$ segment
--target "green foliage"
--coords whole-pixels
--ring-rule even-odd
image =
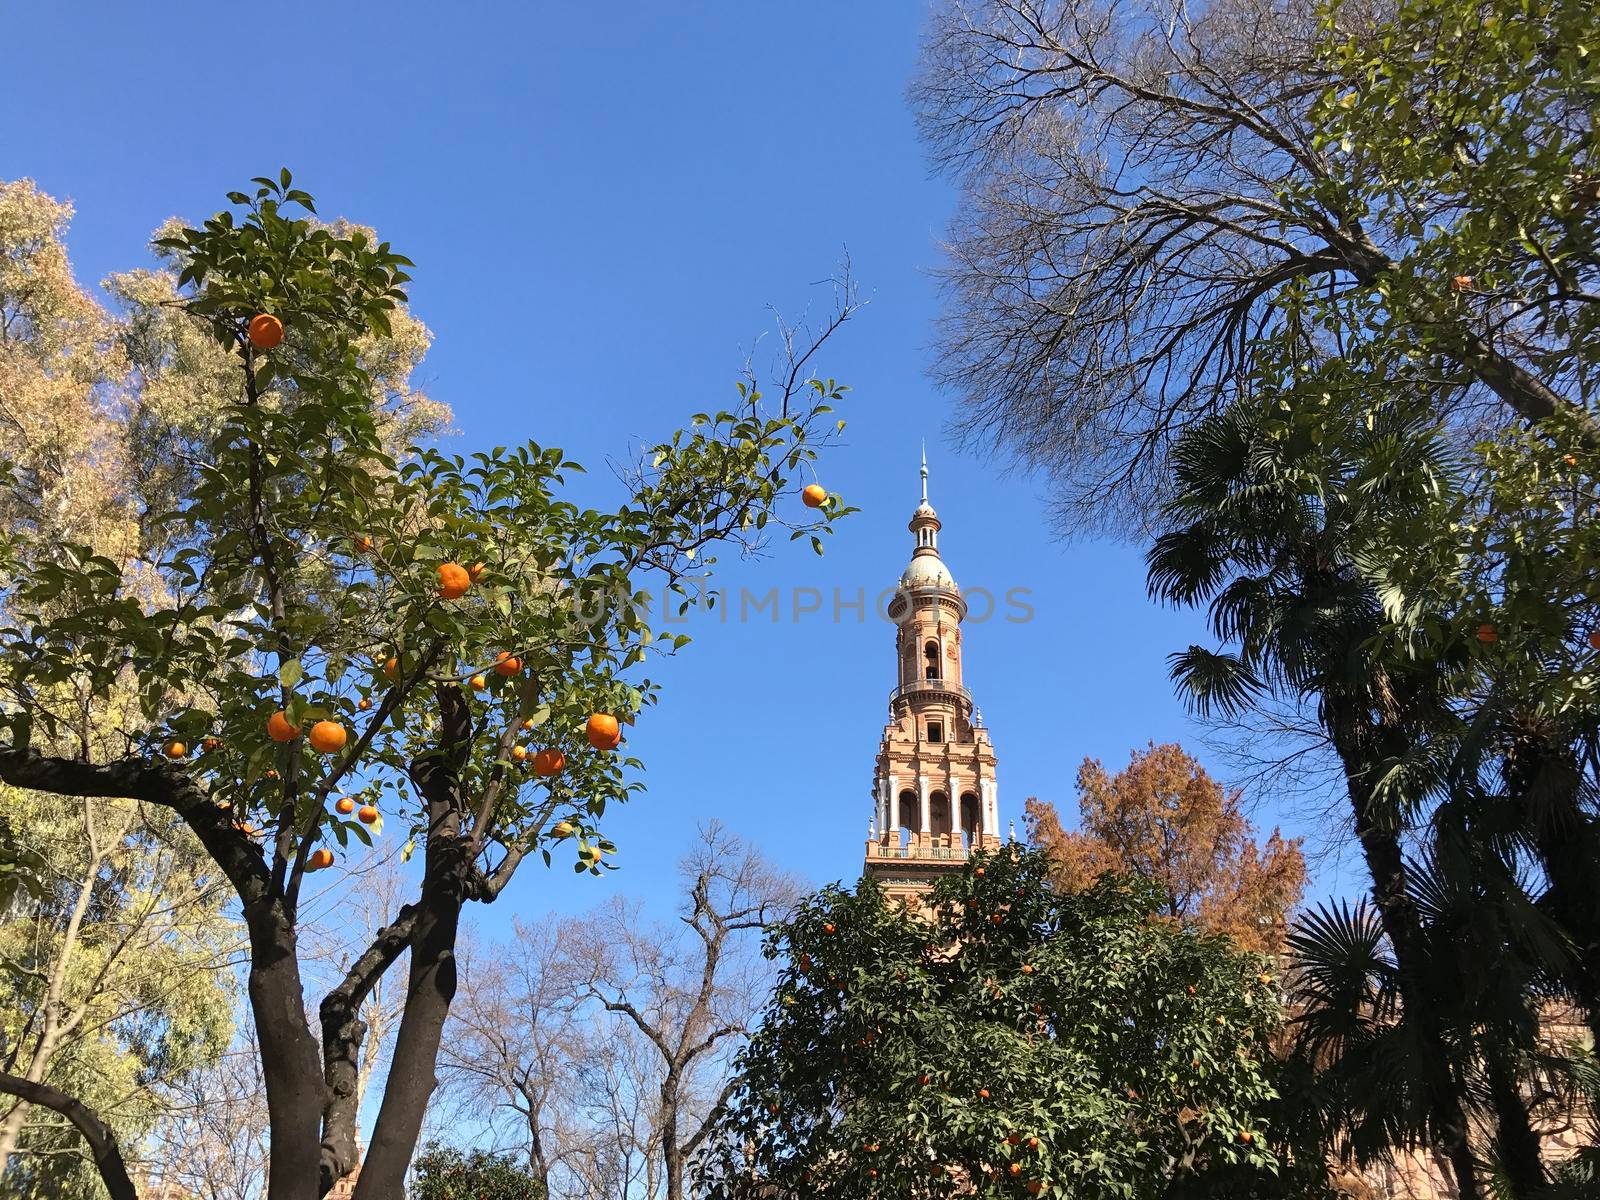
[[[1010,1196],[1167,1196],[1175,1181],[1227,1168],[1268,1183],[1280,1168],[1266,1114],[1274,1098],[1267,1044],[1282,1019],[1277,992],[1263,958],[1236,952],[1226,938],[1199,936],[1157,916],[1163,899],[1148,881],[1107,877],[1079,895],[1063,895],[1049,887],[1044,855],[1014,848],[980,857],[937,885],[927,919],[890,903],[870,878],[853,893],[832,886],[812,898],[770,936],[769,953],[786,961],[764,1023],[743,1056],[739,1085],[714,1150],[699,1166],[712,1195],[733,1196],[768,1183],[781,1195],[860,1197]]]
[[[653,653],[672,653],[688,639],[655,635],[654,610],[689,599],[714,562],[717,542],[758,540],[770,526],[816,537],[849,510],[838,500],[790,525],[789,480],[838,429],[827,413],[845,389],[832,381],[804,380],[783,417],[765,413],[760,392],[741,384],[735,407],[696,414],[689,426],[648,451],[616,510],[583,509],[559,497],[568,475],[581,469],[558,449],[529,444],[461,457],[420,450],[398,457],[383,444],[358,343],[383,332],[404,296],[409,261],[359,228],[317,223],[310,199],[285,172],[231,198],[236,208],[157,242],[179,268],[183,307],[235,355],[240,395],[224,407],[208,458],[160,521],[171,539],[155,567],[167,594],[154,603],[120,564],[81,545],[22,546],[0,636],[10,697],[0,722],[19,749],[63,732],[50,697],[77,687],[96,700],[121,687],[136,695],[144,727],[127,730],[135,752],[153,757],[170,737],[203,751],[183,768],[244,826],[292,832],[277,854],[295,869],[318,838],[371,840],[370,828],[326,810],[340,781],[361,800],[383,797],[388,828],[423,836],[407,770],[438,741],[434,689],[487,673],[490,686],[473,697],[474,743],[463,776],[477,794],[493,785],[492,832],[480,844],[533,849],[556,808],[579,829],[570,847],[612,849],[596,828],[605,808],[636,790],[623,776],[634,759],[591,749],[581,733],[589,712],[613,712],[628,724],[655,698],[655,683],[637,674]],[[296,724],[332,718],[353,731],[344,752],[323,758],[302,738],[283,746],[267,738],[266,719],[281,707]],[[563,775],[539,786],[509,756],[525,722],[536,744],[566,751]],[[444,562],[486,563],[487,574],[462,600],[440,600],[435,570]],[[257,311],[282,315],[285,343],[270,353],[251,347],[244,329]],[[525,664],[512,679],[489,672],[505,651]],[[664,595],[642,591],[639,577],[654,574]],[[381,668],[393,656],[400,666],[392,679]]]
[[[416,1158],[409,1200],[545,1200],[546,1192],[542,1184],[515,1166],[510,1156],[494,1154],[479,1150],[467,1154],[455,1149],[429,1146]]]

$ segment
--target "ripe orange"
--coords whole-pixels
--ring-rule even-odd
[[[1033,1180],[1028,1183],[1027,1188],[1030,1194],[1037,1196],[1041,1193],[1044,1187],[1044,1182],[1037,1180]]]
[[[531,731],[535,726],[535,722],[531,717],[522,721],[522,728],[526,731]]]
[[[342,815],[347,815],[354,811],[355,807],[354,801],[351,797],[345,796],[339,798],[335,804],[335,808],[338,813]]]
[[[1452,290],[1461,293],[1473,291],[1475,284],[1474,276],[1458,274],[1452,277],[1451,284]]]
[[[1241,1143],[1246,1144],[1250,1144],[1253,1140],[1253,1134],[1247,1130],[1241,1130],[1238,1136]]]
[[[1566,465],[1575,466],[1577,462],[1576,456],[1571,454],[1567,454],[1563,456],[1563,460]]]
[[[369,711],[372,707],[372,702],[369,698],[363,697],[358,703],[358,709],[362,711]]]
[[[830,923],[826,923],[823,927],[823,932],[826,934],[831,935],[836,932],[836,928],[834,924]]]
[[[551,834],[558,839],[563,839],[571,836],[574,831],[574,827],[570,822],[563,820],[552,827]]]
[[[975,869],[974,873],[975,877],[982,878],[985,874],[985,868],[980,866]]]
[[[588,719],[586,725],[586,735],[590,745],[599,750],[613,750],[620,744],[620,727],[616,716],[603,713],[593,713]]]
[[[347,732],[343,725],[338,722],[330,720],[322,720],[315,723],[310,729],[308,739],[313,749],[322,754],[334,754],[345,746],[347,739]]]
[[[437,570],[440,597],[447,600],[462,597],[471,588],[471,579],[466,569],[458,563],[448,562],[439,566]]]
[[[1021,1163],[1014,1162],[1009,1165],[1008,1172],[1014,1176],[1021,1174],[1022,1169]]]
[[[533,766],[536,774],[545,777],[555,776],[564,768],[565,761],[563,752],[558,749],[547,748],[539,751],[534,755]]]
[[[827,491],[819,484],[813,484],[806,487],[802,493],[802,501],[808,508],[819,508],[826,502],[828,495]]]
[[[202,740],[201,747],[202,751],[207,752],[214,751],[221,747],[222,743],[220,739],[215,737],[207,737]]]
[[[269,350],[274,348],[282,342],[284,330],[281,320],[275,316],[267,313],[259,313],[250,320],[247,329],[248,338],[253,346],[259,349]]]
[[[175,740],[166,744],[164,752],[168,758],[175,759],[182,758],[187,754],[187,748],[184,742]]]
[[[391,680],[396,680],[399,674],[400,664],[397,657],[391,656],[383,662],[382,672],[385,677]]]
[[[522,660],[518,657],[513,656],[503,650],[497,656],[497,660],[494,669],[495,673],[504,677],[516,675],[522,670]]]
[[[486,688],[487,684],[486,677],[481,674],[474,674],[469,681],[469,685],[476,690],[482,690]]]
[[[275,780],[279,778],[279,772],[275,769],[268,769],[264,774],[267,779]]]
[[[1189,985],[1186,990],[1188,995],[1193,996],[1197,994],[1197,989],[1193,985]]]
[[[870,1178],[876,1178],[878,1174],[877,1170],[874,1168],[869,1168],[868,1174]]]
[[[1479,624],[1476,633],[1477,640],[1481,643],[1490,644],[1498,641],[1498,634],[1495,624],[1488,622]]]
[[[1022,974],[1027,975],[1031,975],[1034,971],[1034,967],[1030,964],[1024,963],[1020,969]]]
[[[1592,649],[1600,650],[1600,630],[1589,633],[1588,641]]]
[[[1038,1137],[1029,1137],[1027,1140],[1027,1145],[1030,1150],[1034,1150],[1037,1149],[1040,1143]]]
[[[362,806],[357,813],[358,820],[365,824],[370,825],[375,823],[379,818],[380,814],[378,808],[370,804]]]
[[[487,572],[487,566],[482,562],[477,562],[468,568],[468,574],[471,581],[476,582],[480,581]]]
[[[527,748],[520,744],[512,747],[511,752],[511,758],[515,761],[520,763],[526,759],[528,754]]]
[[[990,1092],[985,1088],[979,1090],[978,1095],[981,1100],[988,1100],[990,1097]]]
[[[991,915],[990,920],[991,924],[998,926],[1003,922],[1003,915],[996,913]]]
[[[312,870],[320,870],[332,865],[334,858],[333,851],[324,847],[313,851],[308,860],[308,867]]]
[[[300,726],[290,723],[284,711],[280,710],[270,716],[267,723],[267,732],[272,740],[281,743],[288,743],[300,735]]]

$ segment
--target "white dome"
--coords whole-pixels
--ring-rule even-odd
[[[956,585],[952,575],[942,560],[935,555],[928,554],[914,556],[901,577],[900,586],[908,587],[942,586],[955,589]]]

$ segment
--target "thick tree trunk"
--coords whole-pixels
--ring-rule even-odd
[[[683,1158],[679,1141],[679,1081],[675,1072],[669,1071],[660,1088],[662,1153],[665,1176],[665,1200],[683,1200]]]
[[[277,899],[264,897],[245,903],[244,914],[250,936],[251,958],[248,992],[256,1028],[271,1130],[267,1200],[320,1200],[318,1152],[325,1092],[318,1047],[307,1022],[297,955],[296,935]]]
[[[1501,1168],[1510,1184],[1512,1195],[1520,1200],[1532,1200],[1544,1192],[1549,1182],[1542,1161],[1540,1140],[1532,1128],[1528,1107],[1518,1087],[1516,1075],[1500,1052],[1492,1050],[1486,1055],[1490,1102],[1496,1118],[1498,1155]]]
[[[389,1200],[404,1194],[404,1181],[420,1132],[427,1105],[437,1085],[436,1064],[443,1028],[456,990],[457,974],[455,951],[461,905],[460,891],[443,891],[425,899],[412,947],[406,1004],[396,1038],[392,1061],[372,1141],[354,1193],[354,1200]]]

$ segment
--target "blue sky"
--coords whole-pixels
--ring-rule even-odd
[[[986,456],[957,456],[942,433],[954,403],[927,380],[939,237],[953,202],[949,182],[931,177],[903,93],[918,56],[922,4],[422,4],[400,0],[384,5],[10,5],[6,14],[10,90],[39,106],[0,141],[0,178],[27,176],[78,206],[70,243],[81,280],[147,263],[147,235],[166,216],[204,217],[250,177],[288,164],[324,212],[374,225],[417,263],[412,306],[436,334],[423,374],[430,390],[455,408],[460,451],[529,439],[563,447],[605,482],[604,460],[726,398],[748,351],[768,362],[769,304],[792,317],[830,304],[823,280],[847,248],[869,305],[819,362],[851,387],[846,444],[821,466],[823,482],[864,511],[843,523],[823,559],[789,545],[728,573],[733,587],[819,590],[823,612],[747,622],[694,621],[695,643],[654,674],[666,695],[632,737],[650,792],[610,823],[624,869],[603,883],[531,866],[477,926],[492,936],[518,912],[582,909],[616,887],[670,905],[674,863],[700,819],[715,816],[815,883],[859,873],[874,756],[894,675],[892,627],[871,615],[833,620],[831,597],[888,587],[909,557],[919,439],[926,437],[945,558],[964,587],[1028,588],[1031,621],[990,620],[967,631],[965,669],[997,746],[1003,819],[1036,794],[1074,814],[1073,772],[1086,754],[1116,766],[1152,738],[1201,748],[1202,733],[1172,696],[1165,656],[1205,636],[1196,617],[1147,603],[1138,547],[1053,541],[1044,519],[1041,481],[1007,475]],[[1339,887],[1337,872],[1322,867],[1312,898]],[[1281,804],[1261,796],[1260,822],[1279,820]],[[1285,811],[1285,831],[1307,831]]]

